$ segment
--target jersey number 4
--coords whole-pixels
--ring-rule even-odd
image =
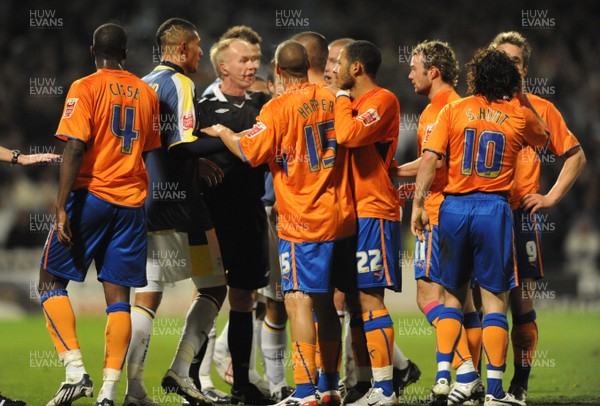
[[[473,172],[473,166],[475,166],[475,172],[478,176],[486,178],[495,178],[499,176],[502,170],[505,145],[505,135],[500,132],[487,130],[483,131],[476,138],[476,129],[470,128],[466,128],[464,138],[464,150],[461,169],[461,174],[465,176],[471,176]]]
[[[139,138],[139,132],[135,128],[135,123],[136,111],[135,107],[129,106],[124,107],[115,103],[112,107],[112,117],[111,128],[113,135],[121,139],[121,153],[128,154],[132,154],[133,142]],[[123,110],[125,115],[122,126],[122,116]]]
[[[332,168],[335,163],[337,148],[337,140],[334,138],[328,138],[327,134],[334,129],[334,120],[330,120],[326,121],[320,122],[315,125],[311,124],[304,127],[305,138],[308,152],[308,159],[311,173],[321,170],[321,163],[322,165],[322,169]],[[331,150],[331,154],[327,152]]]

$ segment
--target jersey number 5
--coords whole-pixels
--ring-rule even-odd
[[[335,162],[337,147],[337,140],[334,138],[328,138],[327,134],[334,129],[334,121],[331,120],[316,123],[316,135],[315,132],[315,125],[310,124],[304,127],[304,130],[308,153],[308,159],[311,173],[321,170],[321,162],[323,169],[333,168]],[[327,154],[327,151],[332,151],[332,154]],[[318,153],[320,148],[321,154]],[[316,146],[319,145],[319,150]]]
[[[136,110],[135,107],[129,106],[124,107],[115,103],[112,107],[112,117],[111,128],[113,135],[121,139],[121,153],[128,154],[132,154],[133,142],[138,139],[138,130],[134,129],[135,123]],[[123,109],[125,114],[125,117],[123,121],[123,126],[121,126],[122,116]]]
[[[473,162],[475,159],[475,171],[478,176],[486,178],[495,178],[499,176],[502,170],[505,145],[505,135],[500,132],[487,130],[483,131],[476,138],[476,130],[472,128],[466,128],[464,139],[464,150],[461,169],[461,174],[465,176],[471,176],[473,171]]]

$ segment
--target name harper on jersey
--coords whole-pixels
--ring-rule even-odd
[[[511,117],[505,113],[495,109],[487,107],[487,108],[479,108],[479,114],[477,115],[473,113],[471,108],[466,108],[465,113],[469,119],[469,121],[480,120],[484,120],[488,122],[496,123],[500,126],[502,126],[506,120],[507,120]]]
[[[334,103],[332,100],[322,99],[319,100],[315,99],[310,99],[309,101],[304,103],[298,107],[297,111],[304,119],[308,118],[310,114],[315,113],[319,111],[330,112],[328,113],[333,113],[334,109]]]
[[[116,96],[121,96],[134,99],[135,100],[139,100],[140,88],[136,87],[130,85],[126,86],[120,83],[110,83],[109,88],[111,93]]]

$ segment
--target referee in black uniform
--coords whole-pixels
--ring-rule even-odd
[[[250,383],[248,377],[253,331],[253,321],[252,312],[255,290],[268,285],[268,240],[266,214],[261,199],[264,194],[264,169],[253,168],[241,161],[227,150],[207,157],[221,168],[225,174],[222,184],[204,190],[205,200],[215,227],[227,276],[230,307],[228,339],[232,360],[234,383],[232,390],[233,402],[261,405],[274,403],[271,399],[262,395],[256,386]],[[219,42],[210,49],[211,62],[222,82],[198,102],[199,127],[203,128],[218,124],[224,125],[236,132],[240,132],[253,126],[262,106],[268,101],[269,96],[261,92],[252,93],[247,90],[254,82],[256,67],[249,44],[239,39],[227,39]]]

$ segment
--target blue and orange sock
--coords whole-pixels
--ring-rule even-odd
[[[66,289],[58,289],[44,293],[41,298],[41,304],[46,320],[46,327],[54,344],[56,350],[59,355],[67,351],[79,349],[78,339],[76,333],[76,321],[72,306]]]
[[[436,376],[436,382],[442,379],[451,380],[450,371],[454,356],[454,352],[456,348],[461,335],[463,316],[461,310],[453,308],[444,307],[439,313],[437,325],[437,345],[436,358],[438,369]]]
[[[469,350],[473,363],[479,372],[480,370],[480,362],[482,339],[482,325],[479,313],[477,312],[472,312],[464,314],[464,326]]]
[[[374,381],[373,388],[382,388],[385,396],[390,396],[393,392],[393,385],[392,381],[393,375],[393,359],[394,329],[393,322],[386,309],[382,310],[371,311],[363,313],[363,318],[364,328]]]
[[[485,315],[483,322],[483,349],[486,361],[487,379],[487,393],[492,395],[498,399],[503,398],[505,395],[502,385],[503,374],[506,366],[506,355],[508,343],[508,322],[505,314],[501,313],[490,313]]]
[[[445,306],[437,301],[432,301],[427,305],[423,311],[429,323],[435,328],[437,328],[437,325],[439,314],[444,307]]]
[[[130,304],[126,302],[118,302],[111,305],[107,306],[106,311],[108,317],[105,332],[105,349],[104,368],[120,371],[123,367],[131,336],[131,331]]]
[[[315,395],[315,386],[317,369],[315,361],[316,353],[316,346],[312,344],[296,341],[292,343],[292,359],[294,380],[296,387],[295,397],[302,398],[313,395]]]

